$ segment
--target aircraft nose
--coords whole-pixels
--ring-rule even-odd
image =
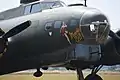
[[[89,10],[85,12],[84,13],[81,18],[80,21],[80,27],[84,37],[84,42],[82,43],[93,44],[100,44],[104,43],[108,36],[110,29],[110,25],[108,20],[106,16],[99,11],[100,10],[92,9],[94,10]]]

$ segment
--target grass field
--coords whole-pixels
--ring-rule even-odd
[[[1,76],[0,75],[0,80],[77,80],[77,78],[76,73],[51,73],[53,74],[49,73],[45,73],[42,77],[38,78],[35,78],[34,75],[33,77],[31,73],[26,73],[28,74],[12,74]],[[110,73],[106,72],[108,73],[99,73],[103,79],[104,80],[120,80],[120,73]],[[89,73],[84,73],[84,77],[85,76]]]

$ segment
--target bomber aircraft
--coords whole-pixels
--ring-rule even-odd
[[[37,0],[22,0],[20,1],[21,5],[20,6],[0,13],[0,75],[2,75],[20,71],[25,70],[33,69],[37,69],[37,71],[33,74],[35,77],[39,77],[43,74],[40,70],[40,68],[46,70],[50,67],[64,67],[68,70],[77,70],[78,80],[102,80],[102,79],[97,73],[101,68],[104,65],[109,65],[109,66],[113,65],[120,64],[120,32],[119,30],[116,34],[111,30],[110,29],[110,23],[108,19],[100,10],[93,8],[87,7],[86,2],[86,0],[85,0],[85,4],[74,4],[66,5],[63,1],[57,0],[45,0],[41,1]],[[82,70],[87,69],[87,68],[92,69],[92,71],[90,75],[88,75],[85,79],[83,76]]]

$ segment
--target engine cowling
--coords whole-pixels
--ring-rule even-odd
[[[117,31],[117,33],[114,33],[112,30],[110,35],[109,33],[110,36],[105,43],[104,45],[103,43],[102,47],[101,45],[103,54],[102,60],[102,64],[107,65],[111,65],[116,64],[114,65],[119,64],[120,64],[120,31]]]

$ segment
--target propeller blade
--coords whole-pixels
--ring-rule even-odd
[[[27,28],[31,25],[31,21],[27,21],[23,23],[18,25],[10,30],[1,37],[5,39],[6,39],[15,35],[19,33]]]
[[[120,40],[120,36],[119,38],[118,34],[115,33],[111,30],[110,29],[109,36],[116,40]]]

